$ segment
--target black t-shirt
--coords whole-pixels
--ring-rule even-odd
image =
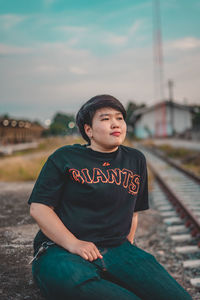
[[[68,229],[79,239],[93,242],[97,246],[108,247],[122,244],[125,240],[130,231],[133,212],[144,210],[149,208],[148,201],[148,183],[146,163],[144,155],[136,149],[120,145],[115,152],[107,153],[95,151],[85,145],[76,144],[62,147],[55,151],[48,159],[42,169],[34,187],[28,202],[29,204],[33,202],[40,203],[54,207],[56,213]],[[42,242],[48,239],[40,230],[34,239],[34,247],[36,250]]]

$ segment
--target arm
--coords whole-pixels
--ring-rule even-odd
[[[138,212],[136,212],[133,214],[131,228],[129,234],[128,233],[127,238],[130,242],[132,245],[134,242],[134,238],[138,223]]]
[[[134,238],[138,223],[138,212],[149,208],[148,197],[148,176],[146,162],[146,158],[142,155],[143,157],[141,165],[141,172],[140,188],[137,197],[136,204],[134,209],[135,211],[133,214],[131,228],[129,233],[127,236],[127,238],[130,242],[132,245],[134,242]]]
[[[59,218],[54,211],[53,208],[43,204],[37,203],[32,203],[30,207],[30,214],[35,220],[44,234],[53,241],[59,245],[66,249],[69,247],[70,243],[74,242],[77,238],[67,229]]]
[[[62,247],[72,253],[77,254],[84,258],[84,259],[92,261],[93,259],[102,258],[102,256],[97,248],[94,243],[80,240],[75,237],[66,227],[54,211],[52,207],[39,203],[31,203],[30,210],[30,214],[36,221],[43,233],[54,242]]]

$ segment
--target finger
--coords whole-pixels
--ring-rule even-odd
[[[89,258],[87,254],[86,253],[82,253],[83,254],[81,256],[86,260],[90,259]]]
[[[99,250],[97,249],[99,248],[96,248],[96,252],[98,257],[102,259],[103,257]]]
[[[87,254],[89,261],[93,261],[93,257],[91,253],[88,251]]]
[[[96,252],[94,248],[91,252],[92,255],[94,260],[95,260],[99,257],[98,256]]]

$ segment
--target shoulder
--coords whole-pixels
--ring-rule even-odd
[[[135,158],[142,161],[146,161],[145,155],[139,150],[134,148],[122,145],[120,146],[123,154],[124,152],[127,155],[134,156],[134,158]]]
[[[66,145],[59,148],[54,151],[49,157],[49,158],[53,160],[68,156],[73,155],[75,153],[80,152],[83,147],[81,144],[75,144],[73,145]]]

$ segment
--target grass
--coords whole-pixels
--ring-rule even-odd
[[[49,155],[55,151],[58,148],[67,144],[79,143],[82,141],[80,138],[68,137],[56,137],[54,138],[49,138],[40,140],[39,145],[37,149],[31,149],[17,152],[9,156],[0,158],[0,181],[29,181],[36,180],[39,174],[41,169],[46,161]]]
[[[161,150],[164,151],[166,154],[167,155],[172,158],[177,158],[179,159],[184,158],[189,155],[193,154],[194,151],[192,150],[180,147],[175,148],[167,144],[163,144],[163,145],[156,146]]]
[[[14,152],[13,154],[8,157],[14,157],[23,155],[28,154],[37,153],[43,151],[53,151],[58,148],[68,144],[74,143],[78,143],[82,142],[82,139],[78,137],[64,136],[66,137],[55,137],[43,138],[39,140],[39,143],[37,148],[22,150]]]
[[[187,163],[183,164],[183,168],[184,167],[195,174],[200,177],[200,163],[196,164],[194,163],[188,163],[186,164]]]
[[[3,181],[28,181],[35,180],[39,174],[40,171],[45,162],[47,157],[45,155],[37,157],[33,157],[32,159],[25,159],[23,156],[19,157],[13,157],[9,159],[7,158],[0,162],[0,180]]]
[[[35,181],[39,174],[41,169],[46,161],[49,155],[54,152],[58,148],[68,144],[73,144],[77,143],[84,144],[85,142],[82,138],[76,137],[72,137],[66,136],[68,137],[57,137],[42,139],[39,141],[39,145],[37,149],[31,149],[17,152],[9,156],[0,158],[0,181],[30,181]],[[124,145],[132,147],[132,141],[126,138]]]
[[[145,143],[148,145],[161,150],[166,156],[173,159],[177,159],[180,163],[182,167],[192,172],[198,176],[200,176],[200,152],[198,151],[193,150],[180,147],[175,148],[170,145],[166,144],[160,145],[156,145],[152,143]]]

